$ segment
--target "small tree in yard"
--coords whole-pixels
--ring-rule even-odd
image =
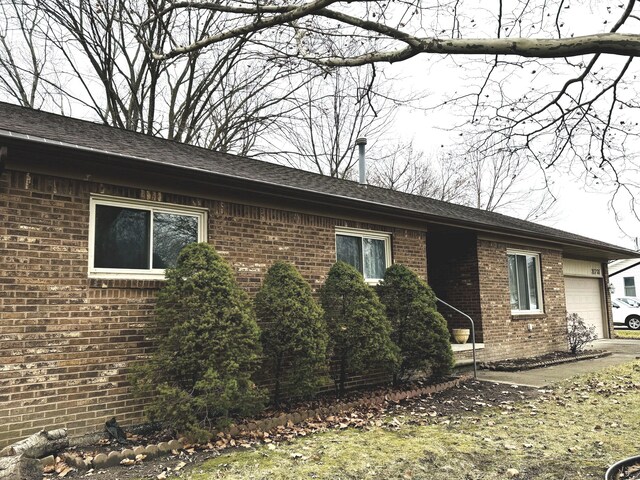
[[[575,354],[583,350],[586,345],[592,341],[598,338],[595,332],[595,326],[587,326],[584,320],[576,313],[567,314],[567,337],[569,349],[572,354]]]
[[[323,378],[326,368],[327,333],[322,310],[313,297],[311,288],[293,265],[283,262],[276,262],[268,271],[263,284],[255,299],[256,313],[263,326],[262,339],[265,361],[265,369],[271,374],[275,384],[273,394],[274,404],[279,405],[282,395],[309,397],[314,394]]]
[[[262,408],[265,396],[253,383],[251,376],[258,366],[261,354],[260,333],[247,296],[237,285],[230,267],[207,243],[187,245],[179,255],[176,268],[167,269],[165,285],[158,295],[155,323],[151,330],[157,348],[148,362],[135,369],[132,376],[133,389],[140,395],[151,395],[151,402],[146,412],[151,420],[164,422],[196,439],[205,439],[211,427],[228,423],[230,416],[254,414]]]
[[[378,286],[378,293],[382,302],[385,306],[387,315],[392,327],[391,337],[400,350],[400,362],[394,374],[394,384],[406,380],[413,371],[429,369],[433,378],[440,378],[450,373],[453,366],[453,355],[449,339],[449,333],[445,319],[435,309],[436,298],[430,287],[411,270],[404,265],[396,264],[387,269],[382,283]]]
[[[390,337],[391,327],[385,315],[383,306],[372,288],[365,283],[361,274],[350,265],[339,261],[333,265],[329,272],[328,277],[320,292],[321,303],[324,310],[329,336],[329,349],[333,354],[335,363],[332,367],[332,375],[339,394],[343,394],[348,377],[353,374],[362,373],[375,368],[395,369],[398,362],[398,350]]]

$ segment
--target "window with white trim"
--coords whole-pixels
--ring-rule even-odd
[[[365,281],[374,284],[378,283],[384,276],[385,271],[391,264],[391,237],[388,233],[342,228],[336,228],[336,259],[354,266],[364,277]]]
[[[95,277],[152,278],[164,278],[164,272],[166,268],[175,266],[178,255],[182,248],[190,243],[206,241],[206,210],[177,205],[100,196],[91,197],[90,205],[89,262],[89,275]]]
[[[528,252],[509,251],[507,255],[508,259],[508,271],[510,295],[510,301],[512,313],[542,313],[543,309],[542,305],[540,265],[540,257],[538,253]]]

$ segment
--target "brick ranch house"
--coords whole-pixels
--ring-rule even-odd
[[[150,351],[142,327],[152,319],[155,294],[163,282],[163,272],[185,243],[208,240],[233,265],[240,283],[250,293],[256,292],[269,265],[276,260],[292,261],[316,290],[322,283],[337,257],[353,264],[374,284],[392,262],[404,263],[428,280],[438,296],[475,318],[481,360],[529,356],[565,348],[566,310],[579,313],[596,326],[601,336],[610,337],[612,326],[606,262],[611,259],[634,257],[635,253],[616,246],[498,214],[216,152],[83,121],[0,103],[0,247],[2,251],[0,267],[0,447],[44,427],[66,426],[72,435],[101,429],[105,419],[115,416],[122,425],[142,422],[140,401],[129,396],[127,380],[128,365]],[[442,308],[451,327],[467,325],[461,316]],[[355,378],[354,384],[365,384],[371,378]]]

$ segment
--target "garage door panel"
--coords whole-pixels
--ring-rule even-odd
[[[604,338],[603,316],[601,286],[601,279],[595,278],[565,277],[565,288],[567,311],[569,313],[576,313],[585,320],[588,325],[593,325],[598,338]]]

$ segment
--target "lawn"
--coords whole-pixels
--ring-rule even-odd
[[[634,339],[640,339],[640,330],[616,330],[615,333],[615,337],[617,338]]]
[[[497,479],[504,478],[566,480],[592,478],[601,479],[608,465],[624,457],[640,453],[640,362],[631,363],[574,379],[542,392],[535,398],[520,402],[495,402],[490,406],[479,405],[475,412],[464,411],[444,417],[431,418],[421,408],[419,402],[390,414],[380,426],[372,426],[367,429],[338,429],[297,438],[291,442],[226,453],[191,470],[191,480],[226,479],[289,479],[312,478],[345,479],[413,479],[452,480]]]

